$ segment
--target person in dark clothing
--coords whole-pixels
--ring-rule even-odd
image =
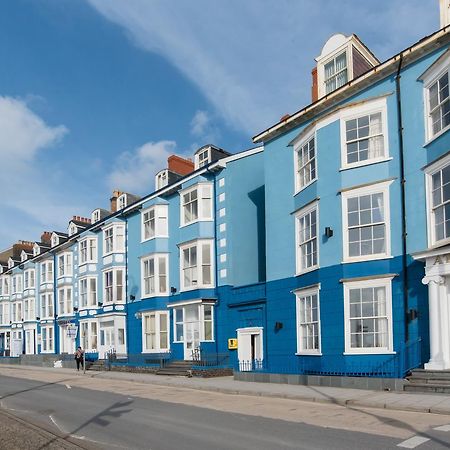
[[[83,362],[83,358],[84,352],[81,347],[82,346],[79,346],[74,354],[77,366],[77,371],[81,370],[80,369],[80,364],[84,363]]]

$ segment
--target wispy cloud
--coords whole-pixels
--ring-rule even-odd
[[[174,141],[160,141],[158,142],[148,142],[133,151],[125,151],[119,155],[114,165],[113,170],[108,178],[108,183],[110,188],[125,191],[136,194],[150,193],[154,186],[154,177],[157,172],[167,167],[167,158],[175,152],[176,144]]]
[[[0,240],[4,242],[11,242],[17,239],[37,239],[43,229],[56,226],[63,226],[72,212],[64,195],[64,189],[58,182],[58,174],[46,169],[48,164],[40,164],[41,153],[51,151],[52,147],[57,147],[69,130],[63,125],[53,126],[46,124],[44,120],[32,111],[25,100],[0,95],[0,158],[2,162],[0,166],[0,178],[2,182],[3,194],[0,199],[0,207],[2,214],[2,224],[0,234]]]
[[[436,0],[384,0],[360,2],[353,0],[277,0],[232,0],[211,4],[209,0],[158,2],[143,0],[87,0],[105,17],[123,27],[136,44],[147,50],[161,54],[202,90],[223,120],[252,135],[276,121],[285,113],[293,112],[310,101],[310,71],[321,48],[330,35],[340,31],[346,34],[356,33],[376,52],[380,59],[385,59],[427,34],[438,28],[438,6]]]

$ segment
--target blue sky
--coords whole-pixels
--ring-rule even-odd
[[[0,2],[0,178],[2,182],[0,201],[0,250],[18,239],[37,240],[43,230],[65,230],[72,215],[88,216],[97,207],[107,207],[111,189],[117,188],[141,195],[151,192],[155,173],[166,165],[167,156],[173,153],[190,156],[197,147],[210,142],[234,152],[252,147],[251,137],[275,122],[284,114],[296,111],[310,102],[310,70],[325,41],[335,32],[356,33],[380,59],[384,60],[439,28],[438,0],[380,0],[374,1],[342,0],[194,0],[16,0]]]

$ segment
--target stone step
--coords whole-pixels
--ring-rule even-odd
[[[412,384],[433,384],[446,385],[450,386],[450,379],[444,378],[428,378],[410,377],[412,378],[407,378],[411,385]]]
[[[411,373],[410,377],[431,378],[435,377],[438,378],[445,379],[449,379],[450,381],[450,371],[448,370],[432,370],[416,369],[411,372]]]
[[[178,376],[188,376],[190,375],[190,371],[186,370],[180,370],[164,369],[160,369],[155,373],[158,375]]]
[[[404,391],[411,392],[424,392],[428,393],[449,394],[450,396],[450,385],[446,385],[426,383],[416,383],[412,384],[408,384],[404,385]]]

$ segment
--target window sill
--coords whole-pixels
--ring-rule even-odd
[[[203,222],[214,222],[214,218],[210,217],[212,218],[204,218],[200,219],[200,218],[194,221],[192,221],[188,223],[180,224],[179,228],[183,228],[196,223]]]
[[[180,292],[185,292],[197,290],[202,289],[213,289],[216,287],[213,285],[196,285],[198,286],[190,287],[186,287],[180,288]]]
[[[444,134],[449,130],[450,130],[450,125],[448,125],[432,137],[427,140],[423,145],[424,149],[425,148],[434,141]]]
[[[300,276],[314,271],[319,269],[321,267],[318,265],[316,265],[314,266],[299,272],[296,272],[295,276]]]
[[[305,185],[300,188],[296,188],[294,193],[294,197],[296,196],[310,186],[316,182],[317,182],[317,178],[315,178],[315,179],[311,181],[307,184]]]
[[[156,235],[145,239],[141,239],[141,244],[147,242],[160,238],[163,238],[168,239],[169,237],[169,235]]]
[[[368,351],[359,350],[351,351],[347,351],[342,354],[345,356],[351,356],[355,355],[364,356],[369,356],[378,354],[381,355],[392,355],[396,354],[396,352],[391,350],[385,349],[377,349],[376,351],[372,351],[366,350]]]
[[[394,159],[393,157],[388,157],[386,158],[378,159],[374,159],[369,161],[365,161],[361,163],[350,164],[342,166],[339,170],[339,171],[343,171],[358,168],[372,165],[376,164],[390,161]]]
[[[437,241],[428,246],[428,250],[432,250],[437,249],[449,244],[450,242],[450,238],[446,238],[439,241]]]
[[[96,264],[99,262],[96,260],[93,260],[91,261],[80,262],[79,264],[79,268],[80,267],[90,264]]]
[[[343,264],[349,264],[354,263],[365,262],[381,260],[393,259],[393,256],[389,255],[385,255],[375,256],[370,255],[370,257],[366,257],[362,258],[363,257],[352,259],[345,259],[340,263]]]
[[[143,349],[142,354],[161,354],[170,352],[170,348],[166,349],[154,350],[144,350]]]
[[[169,296],[169,293],[165,292],[167,293],[158,293],[141,296],[140,298],[141,302],[142,300],[153,299],[159,297],[165,297]]]
[[[298,356],[322,356],[322,353],[320,352],[296,352],[295,355]]]

